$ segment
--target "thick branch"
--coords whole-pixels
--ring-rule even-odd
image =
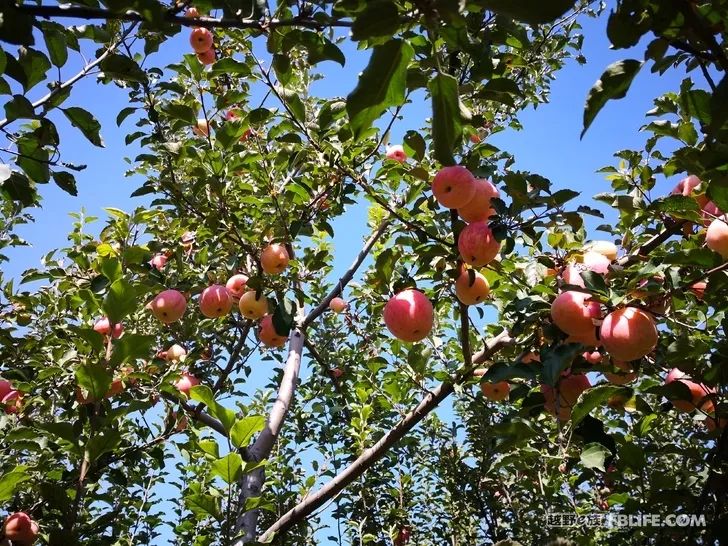
[[[87,65],[78,73],[66,81],[55,87],[47,94],[33,103],[32,106],[34,110],[44,105],[61,92],[72,86],[78,81],[84,77],[108,57],[126,38],[134,29],[136,25],[131,25],[124,33],[119,40],[108,46],[106,50],[96,59]],[[11,122],[6,118],[0,121],[0,130]]]
[[[301,325],[304,314],[303,306],[298,308],[295,326],[289,336],[289,350],[280,385],[277,398],[269,415],[266,426],[253,444],[246,451],[246,459],[253,461],[262,461],[268,457],[280,432],[293,399],[298,381],[305,335]],[[235,542],[235,546],[240,546],[254,540],[257,527],[258,513],[257,509],[245,511],[245,503],[247,499],[259,496],[261,491],[265,476],[263,467],[243,476],[239,497],[239,515],[236,522],[234,535],[243,535]]]
[[[366,242],[354,261],[349,268],[339,280],[336,285],[322,301],[317,307],[310,311],[303,321],[302,328],[304,329],[323,313],[327,308],[332,299],[340,295],[343,289],[351,280],[355,273],[371,250],[374,245],[379,239],[390,224],[390,220],[386,218],[377,228]]]
[[[316,492],[309,496],[284,515],[265,532],[260,541],[265,542],[271,539],[275,533],[285,532],[299,522],[306,518],[354,481],[373,465],[396,443],[401,439],[453,392],[460,375],[443,383],[433,390],[392,429],[375,444],[366,450],[345,469]],[[486,347],[473,356],[473,364],[480,364],[512,342],[509,332],[504,331],[486,343]]]
[[[222,28],[254,29],[262,31],[276,27],[302,27],[316,29],[320,29],[332,27],[352,27],[352,21],[335,19],[323,22],[312,18],[304,17],[299,17],[287,19],[258,19],[214,18],[206,17],[190,18],[167,11],[163,16],[164,22],[189,27]],[[39,6],[24,4],[10,8],[19,12],[45,18],[72,18],[92,20],[98,19],[105,20],[117,20],[137,22],[146,22],[145,18],[139,14],[131,11],[119,12],[103,9],[90,7],[65,5],[59,6]]]

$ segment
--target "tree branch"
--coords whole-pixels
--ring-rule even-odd
[[[334,19],[325,22],[307,17],[296,17],[288,19],[248,19],[199,17],[193,18],[178,15],[168,10],[163,17],[164,22],[189,27],[222,28],[254,29],[262,31],[277,27],[302,27],[316,29],[321,29],[333,27],[352,27],[353,21]],[[60,6],[36,5],[23,4],[11,6],[9,10],[44,18],[65,18],[115,20],[138,22],[148,22],[143,16],[132,11],[120,12],[90,7],[64,5]]]
[[[263,542],[271,540],[276,533],[285,532],[299,522],[307,517],[344,489],[376,463],[389,449],[401,439],[453,392],[456,383],[462,378],[472,373],[469,369],[463,368],[461,373],[444,382],[426,396],[393,428],[376,443],[365,451],[343,471],[314,493],[306,498],[285,514],[267,530],[258,541]],[[513,341],[506,330],[488,341],[483,349],[473,356],[473,365],[482,363]]]
[[[355,273],[371,250],[375,243],[377,242],[391,222],[391,219],[384,219],[366,242],[354,261],[335,286],[317,307],[310,311],[303,321],[302,326],[302,330],[308,326],[326,310],[332,299],[340,295],[343,289],[351,280]]]
[[[270,413],[265,427],[253,444],[247,449],[245,454],[247,460],[258,462],[268,457],[279,434],[294,397],[300,371],[301,359],[305,336],[302,326],[304,310],[301,305],[298,309],[294,329],[290,332],[288,357],[283,372],[283,377],[280,384],[277,398]],[[259,496],[264,482],[265,474],[263,467],[243,476],[239,497],[239,514],[235,525],[234,536],[243,535],[235,542],[235,546],[241,546],[254,540],[257,528],[258,508],[245,512],[245,500]]]
[[[44,105],[55,96],[64,90],[71,87],[78,81],[84,77],[104,60],[126,39],[137,25],[132,25],[124,32],[119,40],[108,46],[106,50],[96,59],[87,65],[78,73],[66,81],[54,88],[47,94],[33,103],[32,106],[34,110]],[[0,130],[10,123],[10,119],[6,118],[0,121]],[[18,6],[19,9],[26,6]],[[92,8],[83,8],[87,10]]]

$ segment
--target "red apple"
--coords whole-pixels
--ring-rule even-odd
[[[123,334],[124,328],[121,323],[117,323],[113,325],[113,329],[108,318],[104,317],[95,322],[93,329],[97,332],[103,335],[107,336],[111,334],[114,339],[119,338]]]
[[[265,248],[262,252],[260,260],[263,271],[268,274],[279,274],[287,268],[290,259],[287,251],[285,245],[274,243]]]
[[[191,388],[200,384],[200,380],[188,372],[184,371],[181,375],[181,378],[175,383],[175,387],[182,393],[187,396],[189,396]]]
[[[554,323],[560,329],[568,334],[579,336],[587,335],[590,331],[594,329],[594,324],[593,320],[601,317],[601,308],[599,303],[591,300],[589,294],[573,291],[566,291],[557,296],[551,307],[551,316]]]
[[[584,247],[584,252],[594,252],[600,254],[605,257],[611,262],[617,259],[618,249],[616,245],[610,241],[602,240],[598,240],[587,243]]]
[[[704,297],[705,291],[707,287],[707,283],[704,281],[700,281],[693,284],[690,289],[695,295],[698,300],[702,300]]]
[[[8,516],[4,521],[3,530],[5,538],[11,541],[14,545],[21,546],[31,546],[36,540],[39,533],[39,525],[34,521],[24,512],[17,512]]]
[[[197,27],[192,30],[190,37],[190,43],[193,49],[196,53],[200,53],[210,50],[213,44],[213,35],[207,28]]]
[[[401,145],[393,145],[387,147],[386,152],[386,158],[392,160],[402,163],[407,160],[407,155]]]
[[[587,351],[582,354],[584,359],[588,363],[594,365],[601,363],[603,356],[599,351]]]
[[[198,18],[200,15],[198,10],[194,7],[191,7],[187,9],[185,13],[185,17],[192,18]]]
[[[150,265],[159,271],[161,271],[166,265],[168,258],[165,254],[157,254],[151,258],[149,262]]]
[[[633,307],[626,307],[608,314],[605,318],[600,328],[600,338],[605,349],[617,360],[629,361],[640,359],[655,349],[658,339],[658,331],[654,320],[651,315],[644,311]]]
[[[163,358],[170,362],[178,362],[182,361],[186,358],[187,352],[185,348],[178,344],[174,344],[163,352]]]
[[[475,267],[483,267],[489,264],[497,255],[500,249],[500,244],[495,238],[490,228],[486,222],[473,222],[464,228],[460,233],[458,239],[458,248],[460,255],[464,262]]]
[[[337,313],[341,313],[347,309],[348,305],[346,301],[339,297],[335,297],[329,302],[329,307],[333,312]]]
[[[676,381],[683,383],[689,389],[691,397],[690,400],[671,400],[672,404],[678,411],[685,412],[692,412],[699,404],[703,412],[712,413],[714,409],[714,404],[710,399],[703,401],[708,394],[715,392],[715,390],[703,384],[700,384],[686,378],[686,374],[677,368],[673,368],[668,373],[665,380],[666,385]]]
[[[458,213],[463,220],[469,223],[480,221],[487,221],[495,212],[491,205],[491,198],[499,198],[499,192],[496,186],[486,179],[475,179],[475,192],[473,198],[465,205],[457,209]]]
[[[697,191],[700,192],[701,181],[696,175],[691,175],[679,181],[671,193],[674,195],[693,196]],[[702,208],[706,206],[708,202],[708,198],[704,195],[694,197],[700,207]]]
[[[432,192],[439,203],[444,207],[451,209],[455,209],[466,206],[475,195],[476,187],[475,179],[471,172],[466,168],[462,166],[449,166],[441,169],[434,178],[432,182]]]
[[[206,66],[214,63],[216,59],[216,54],[215,49],[211,48],[203,52],[196,53],[197,58],[200,62],[202,64]]]
[[[543,384],[540,386],[545,399],[545,408],[553,415],[558,416],[559,420],[564,421],[569,420],[571,413],[571,409],[576,402],[581,393],[591,387],[590,381],[586,375],[582,374],[570,374],[568,371],[563,373],[558,383],[556,388]]]
[[[246,286],[248,281],[248,277],[243,274],[234,274],[227,280],[226,284],[226,288],[230,294],[232,298],[239,299],[243,295],[246,290]]]
[[[206,288],[202,293],[200,297],[199,304],[201,312],[206,318],[218,318],[223,317],[229,314],[232,308],[233,302],[231,297],[226,287],[218,284],[214,284]]]
[[[149,305],[154,316],[163,323],[169,324],[178,320],[182,317],[186,310],[187,302],[181,292],[171,289],[163,291],[156,296]]]
[[[383,315],[385,324],[391,333],[400,340],[410,342],[416,342],[425,338],[431,331],[434,319],[434,311],[431,301],[421,292],[414,289],[405,289],[390,299],[384,308]]]
[[[275,329],[272,318],[272,315],[267,315],[260,321],[259,336],[260,340],[265,346],[273,348],[283,347],[286,343],[287,337],[279,335]]]
[[[253,290],[245,292],[240,298],[239,303],[239,309],[242,315],[247,318],[253,320],[258,320],[268,313],[268,301],[266,297],[259,293]]]

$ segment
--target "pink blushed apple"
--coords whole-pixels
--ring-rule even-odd
[[[437,173],[432,182],[432,192],[439,203],[444,207],[451,209],[455,209],[466,206],[471,200],[475,196],[476,186],[475,178],[469,170],[462,166],[449,166],[443,168]]]
[[[178,320],[182,317],[185,312],[187,306],[187,302],[184,296],[177,290],[169,289],[163,291],[156,296],[149,305],[152,312],[157,319],[166,324],[169,324]]]
[[[429,334],[432,328],[434,319],[434,311],[431,301],[421,292],[414,289],[406,289],[391,298],[385,306],[383,314],[385,325],[394,336],[402,341],[413,342],[421,341]]]
[[[232,298],[226,287],[218,284],[207,287],[202,293],[199,302],[200,310],[203,315],[208,318],[219,318],[225,316],[230,313],[233,303]]]

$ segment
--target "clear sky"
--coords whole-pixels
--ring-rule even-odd
[[[568,188],[582,192],[581,202],[594,206],[590,196],[610,189],[609,184],[596,170],[613,162],[612,153],[629,148],[641,149],[646,136],[638,131],[646,122],[644,113],[652,107],[652,99],[665,91],[677,89],[683,74],[670,72],[665,77],[655,77],[646,66],[634,82],[627,99],[608,103],[583,140],[579,139],[584,101],[588,91],[607,65],[616,60],[633,57],[640,53],[610,50],[605,33],[606,17],[596,21],[584,20],[585,32],[584,53],[588,62],[583,66],[571,61],[558,76],[552,88],[551,103],[525,112],[520,119],[524,127],[519,133],[511,130],[494,136],[491,143],[514,154],[517,160],[515,168],[536,172],[550,179],[555,189]],[[51,249],[64,246],[72,221],[67,213],[85,208],[88,213],[103,217],[103,207],[110,206],[128,210],[145,203],[144,198],[130,199],[129,194],[141,184],[141,180],[124,178],[124,171],[130,166],[125,157],[133,158],[139,151],[137,147],[125,147],[124,136],[133,129],[129,121],[118,130],[115,121],[116,114],[128,104],[126,91],[113,86],[99,87],[91,77],[76,85],[67,105],[80,105],[90,109],[101,123],[106,148],[94,148],[60,116],[55,117],[62,135],[64,160],[89,165],[86,170],[78,174],[79,196],[73,198],[51,184],[40,187],[44,207],[35,211],[36,222],[19,230],[20,235],[32,243],[32,247],[9,250],[10,263],[3,265],[7,277],[16,277],[27,268],[40,266],[40,257]],[[366,231],[366,209],[362,206],[354,206],[335,223],[335,277],[348,266],[359,249],[362,236]],[[344,95],[354,87],[357,75],[368,58],[349,46],[346,51],[348,57],[346,68],[330,62],[319,65],[326,78],[317,85],[316,92],[327,96]],[[404,111],[405,121],[392,127],[391,143],[397,143],[407,129],[421,127],[429,113],[429,103],[410,104]],[[152,60],[157,67],[178,61],[182,54],[189,52],[188,30],[166,43]],[[657,187],[659,193],[666,193],[675,181],[660,180]],[[603,221],[598,219],[588,219],[592,227]],[[311,373],[304,364],[303,377]],[[450,413],[446,407],[442,413],[445,418]],[[73,66],[69,66],[68,75],[74,72]],[[77,70],[80,59],[74,61]],[[702,78],[695,76],[701,86]]]

